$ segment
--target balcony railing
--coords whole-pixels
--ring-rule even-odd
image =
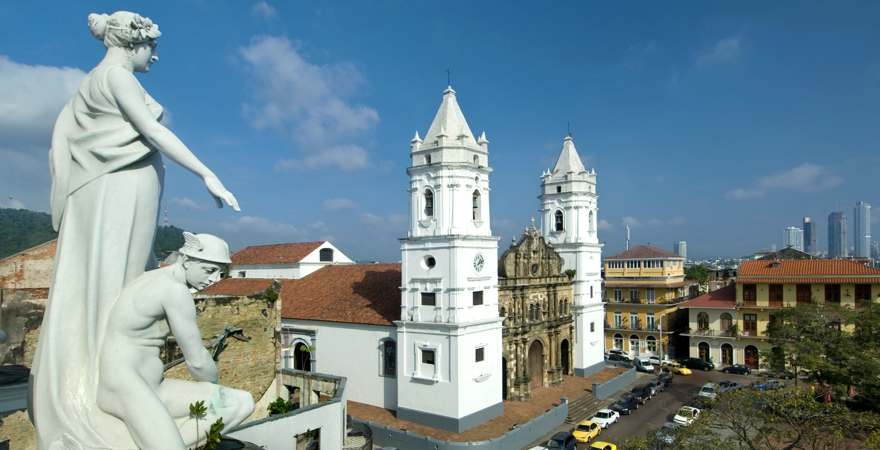
[[[735,326],[725,331],[712,329],[696,329],[688,328],[688,334],[700,336],[713,337],[737,337],[737,332]]]

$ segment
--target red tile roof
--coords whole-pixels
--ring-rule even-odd
[[[299,280],[283,280],[281,289],[282,311],[282,318],[377,325],[392,325],[393,321],[400,319],[400,298],[401,274],[400,263],[333,265],[324,267]]]
[[[231,258],[233,264],[239,265],[262,264],[275,264],[298,263],[306,256],[323,244],[326,241],[317,241],[313,242],[289,243],[250,246],[240,250],[233,254]]]
[[[269,279],[245,278],[225,278],[216,283],[197,293],[197,295],[212,295],[235,296],[247,296],[256,295],[262,293],[272,284],[273,280]]]
[[[679,306],[681,308],[709,308],[732,309],[736,306],[736,285],[729,285],[717,290],[702,295],[690,300]]]
[[[869,267],[862,263],[850,260],[834,259],[812,259],[808,260],[781,260],[775,261],[759,260],[742,262],[738,274],[737,283],[744,283],[880,283],[880,269]]]
[[[619,259],[629,259],[652,258],[681,258],[672,253],[652,245],[639,245],[613,256],[605,258],[606,260]]]

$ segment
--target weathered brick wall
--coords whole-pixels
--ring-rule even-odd
[[[57,241],[53,240],[41,245],[30,248],[19,253],[0,260],[0,288],[10,289],[17,288],[48,288],[51,283],[54,266],[54,258]]]

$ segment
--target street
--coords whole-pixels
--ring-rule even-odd
[[[697,392],[702,385],[708,382],[718,382],[724,380],[728,380],[748,385],[757,379],[753,376],[734,375],[716,371],[705,372],[694,369],[692,376],[675,375],[671,385],[628,416],[622,416],[619,421],[600,433],[597,440],[619,444],[628,438],[634,436],[640,436],[653,431],[662,426],[666,421],[671,421],[677,410],[695,397]],[[650,377],[640,376],[638,380],[641,384],[648,381]],[[579,444],[578,449],[588,449],[590,444]],[[618,398],[623,392],[612,398]]]

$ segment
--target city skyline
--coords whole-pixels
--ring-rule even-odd
[[[538,215],[537,187],[541,172],[551,167],[564,135],[570,130],[587,167],[597,170],[599,239],[611,255],[625,248],[625,227],[632,229],[632,244],[687,241],[689,258],[747,255],[779,242],[779,229],[804,215],[823,219],[831,210],[848,210],[857,201],[876,202],[878,193],[870,178],[844,175],[880,170],[874,119],[880,99],[880,33],[871,21],[880,7],[869,2],[843,8],[763,5],[678,7],[671,16],[663,6],[648,3],[628,10],[593,4],[550,5],[535,9],[459,3],[439,12],[417,4],[405,9],[386,4],[336,6],[254,2],[215,4],[184,2],[178,5],[152,5],[145,13],[162,26],[158,64],[138,79],[169,113],[166,122],[241,200],[242,214],[214,210],[201,182],[169,162],[163,206],[171,225],[228,236],[234,249],[251,244],[329,239],[357,259],[394,261],[408,221],[405,186],[409,141],[416,130],[423,134],[450,76],[467,119],[491,140],[493,175],[493,232],[506,244]],[[10,163],[0,166],[0,206],[48,210],[46,153],[52,123],[77,82],[102,55],[101,45],[89,35],[84,18],[91,12],[112,12],[113,2],[62,4],[48,10],[32,4],[0,6],[1,41],[0,68],[0,102],[15,111],[0,118],[0,156]],[[25,24],[21,15],[38,15],[47,19]],[[216,45],[205,45],[204,36],[222,37]],[[471,14],[455,13],[465,5]]]

